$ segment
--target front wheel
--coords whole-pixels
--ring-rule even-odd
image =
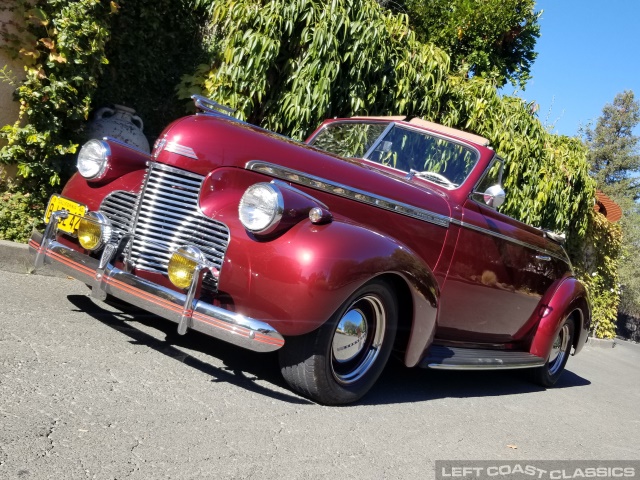
[[[318,329],[305,335],[287,338],[284,346],[279,352],[280,363],[283,376],[292,389],[320,403],[331,405],[350,403],[359,399],[371,388],[381,373],[389,357],[394,342],[397,325],[397,302],[391,286],[384,280],[374,280],[357,290],[338,310],[329,320]]]
[[[564,370],[566,364],[572,347],[574,335],[574,324],[572,318],[567,318],[562,325],[557,333],[552,346],[551,351],[546,363],[541,367],[532,370],[533,380],[537,383],[545,387],[551,387],[555,385]]]

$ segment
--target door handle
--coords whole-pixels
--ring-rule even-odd
[[[551,259],[551,257],[547,255],[536,255],[536,259],[538,260],[545,261],[550,261]]]

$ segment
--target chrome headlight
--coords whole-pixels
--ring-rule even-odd
[[[111,155],[111,151],[109,145],[104,141],[96,139],[92,139],[83,145],[78,155],[77,164],[77,168],[80,174],[87,180],[100,180],[106,172]]]
[[[242,196],[239,206],[239,218],[244,227],[251,232],[261,234],[267,234],[272,232],[277,226],[282,217],[284,209],[284,203],[282,194],[278,187],[273,184],[267,183],[258,183],[249,187]]]

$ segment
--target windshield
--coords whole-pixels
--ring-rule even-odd
[[[478,153],[469,147],[424,131],[395,123],[337,122],[326,126],[309,142],[316,147],[341,156],[364,158],[428,180],[449,188],[456,188],[466,179],[478,160]]]

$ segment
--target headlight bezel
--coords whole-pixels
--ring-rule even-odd
[[[77,169],[81,176],[87,180],[96,181],[103,179],[106,175],[108,171],[108,167],[111,161],[112,155],[111,149],[107,141],[96,139],[91,139],[84,144],[79,152],[76,164]],[[89,164],[95,166],[95,168],[88,168]]]
[[[281,190],[273,183],[262,182],[251,185],[247,188],[242,196],[238,208],[239,220],[246,230],[254,234],[267,235],[275,231],[283,217],[284,211],[284,198]],[[265,198],[264,194],[268,195],[268,204],[264,203]],[[262,217],[256,220],[256,216]],[[258,192],[263,192],[261,196]]]

